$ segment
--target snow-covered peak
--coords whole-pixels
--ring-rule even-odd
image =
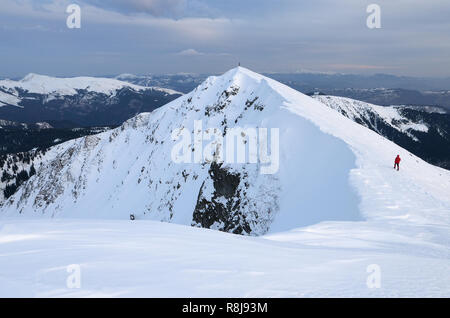
[[[44,75],[40,75],[35,73],[29,73],[19,82],[23,82],[21,83],[26,82],[45,79],[48,79],[49,77]]]
[[[232,69],[231,69],[219,77],[228,78],[234,78],[237,76],[248,76],[254,78],[252,79],[260,80],[266,77],[258,73],[251,71],[251,70],[241,66],[239,66]]]
[[[0,211],[10,216],[18,213],[56,217],[118,218],[127,219],[132,212],[138,219],[151,219],[251,235],[282,231],[330,220],[355,221],[364,218],[371,221],[401,220],[402,224],[448,223],[450,172],[430,165],[385,138],[345,117],[335,110],[285,85],[239,66],[220,76],[210,77],[193,91],[150,113],[140,114],[116,129],[55,146],[46,155],[47,161],[34,177],[3,205]],[[173,132],[183,128],[194,134],[196,128],[201,131],[210,128],[216,129],[225,137],[233,127],[279,129],[279,169],[273,174],[260,174],[262,163],[231,163],[227,161],[222,165],[206,162],[175,163],[172,159],[172,151],[177,142],[172,139]],[[196,152],[203,154],[200,145],[191,143],[186,153],[194,158]],[[400,172],[393,171],[393,160],[398,153],[403,159]],[[195,125],[198,120],[202,122],[202,130]]]
[[[238,66],[228,71],[220,76],[214,76],[211,78],[219,78],[221,82],[228,84],[232,83],[236,85],[247,85],[251,83],[259,84],[263,80],[267,81],[271,81],[276,82],[271,79],[258,73],[252,71],[248,69],[241,66]]]

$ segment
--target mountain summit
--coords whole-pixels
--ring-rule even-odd
[[[129,120],[117,129],[71,141],[54,147],[47,152],[37,173],[0,207],[0,215],[16,215],[76,218],[112,218],[127,219],[131,213],[138,219],[148,219],[189,225],[248,235],[260,235],[288,230],[325,221],[378,221],[415,225],[432,224],[449,224],[450,198],[450,172],[430,165],[393,143],[323,104],[280,83],[239,66],[218,77],[210,77],[193,91],[150,113],[143,113]],[[198,148],[203,150],[216,137],[214,157],[218,155],[222,140],[237,128],[247,131],[269,132],[274,137],[278,131],[278,140],[269,146],[271,155],[277,149],[279,153],[278,168],[270,174],[260,173],[265,163],[260,157],[255,163],[248,159],[256,155],[251,149],[252,135],[243,133],[243,141],[247,150],[245,162],[205,160]],[[176,162],[173,155],[183,133],[186,138],[192,138],[183,162]],[[393,171],[393,160],[398,153],[403,159],[400,172]]]

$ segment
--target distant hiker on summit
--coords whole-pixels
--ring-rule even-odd
[[[399,172],[399,165],[401,161],[401,159],[399,155],[397,155],[396,159],[395,157],[394,170],[396,167]]]

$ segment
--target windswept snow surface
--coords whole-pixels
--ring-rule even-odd
[[[448,248],[442,243],[434,243],[428,240],[440,234],[430,226],[408,229],[408,237],[395,232],[389,224],[370,225],[366,223],[330,223],[272,237],[252,238],[214,231],[151,221],[125,221],[103,220],[95,221],[62,219],[44,220],[13,220],[3,220],[0,229],[0,297],[17,297],[417,297],[450,296],[450,284]],[[368,288],[367,281],[372,273],[366,270],[378,265],[381,288]],[[79,266],[80,288],[67,288],[73,272],[68,272],[73,264]],[[442,238],[446,237],[448,229],[440,228]]]
[[[360,296],[365,297],[450,296],[450,172],[427,163],[379,135],[345,117],[335,110],[284,85],[243,68],[237,68],[220,77],[211,77],[195,91],[149,114],[141,115],[115,130],[52,147],[53,159],[0,209],[0,294],[7,296],[116,296],[245,297]],[[252,234],[265,234],[256,238],[145,220],[149,219],[190,225],[195,202],[203,181],[208,182],[208,169],[194,164],[188,167],[169,164],[170,130],[182,124],[192,130],[192,121],[203,117],[204,106],[214,103],[223,90],[239,86],[239,91],[221,111],[205,121],[207,127],[216,127],[226,115],[229,123],[242,119],[238,124],[280,128],[280,171],[272,176],[263,176],[251,166],[245,166],[251,184],[246,198],[257,206],[258,217],[252,221]],[[81,289],[67,289],[67,267],[71,264],[81,264]],[[249,113],[241,112],[249,96],[258,96],[264,110]],[[367,288],[368,267],[379,269],[380,288]],[[126,221],[131,211],[141,211],[151,207],[134,222]],[[393,160],[398,153],[403,158],[400,171],[393,170]],[[185,168],[195,179],[177,177]],[[244,166],[228,165],[230,171],[243,172]],[[253,211],[242,209],[251,220]],[[148,140],[153,136],[157,141],[158,147]],[[164,205],[171,198],[171,209]],[[181,190],[172,189],[179,182]],[[43,220],[40,216],[55,217]]]

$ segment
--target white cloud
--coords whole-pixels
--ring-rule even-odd
[[[205,54],[194,49],[187,49],[182,51],[181,51],[175,54],[177,55],[184,56],[201,56]]]
[[[207,53],[198,51],[194,49],[190,48],[191,49],[186,49],[179,52],[175,53],[175,55],[182,56],[188,56],[186,57],[195,56],[201,56],[220,57],[230,57],[233,55],[229,53],[213,53],[211,52]]]

